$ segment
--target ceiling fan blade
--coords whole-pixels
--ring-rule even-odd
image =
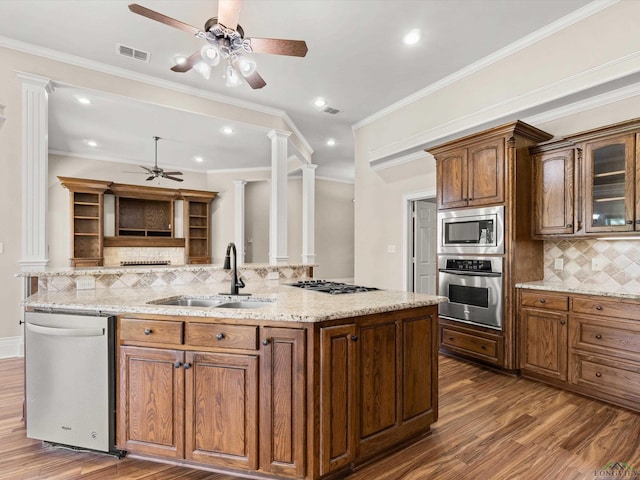
[[[171,176],[164,174],[163,173],[162,177],[165,178],[176,181],[180,182],[184,181],[182,180],[184,179]]]
[[[244,77],[244,79],[247,83],[252,89],[258,89],[263,88],[266,84],[265,80],[259,75],[257,71],[252,74],[248,76]]]
[[[199,50],[191,55],[186,59],[184,63],[176,65],[171,68],[172,71],[180,73],[184,73],[192,69],[195,64],[203,58]]]
[[[183,173],[178,171],[166,171],[165,170],[164,175],[183,175]]]
[[[144,169],[147,173],[151,174],[155,174],[154,173],[152,169],[145,166],[140,166],[140,168]]]
[[[148,177],[145,179],[148,181],[155,179],[157,177],[154,175],[152,175]]]
[[[218,22],[228,28],[235,30],[237,29],[239,17],[242,6],[242,0],[219,0],[218,5]]]
[[[308,49],[305,41],[301,40],[269,39],[271,38],[249,38],[250,44],[252,52],[303,57],[307,55]]]
[[[184,31],[196,35],[202,32],[197,28],[190,25],[157,12],[137,4],[130,4],[127,8],[132,12],[164,24]]]

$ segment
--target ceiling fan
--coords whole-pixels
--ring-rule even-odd
[[[264,38],[244,38],[244,31],[238,22],[243,0],[218,0],[218,16],[209,19],[205,22],[204,31],[185,23],[144,7],[138,4],[130,4],[128,8],[132,12],[167,25],[184,31],[207,41],[207,43],[201,50],[194,53],[182,62],[172,67],[172,71],[184,73],[193,68],[208,78],[212,67],[218,64],[223,59],[226,63],[224,74],[228,86],[238,85],[243,79],[251,88],[256,89],[263,88],[267,84],[262,77],[255,71],[256,66],[254,62],[243,55],[252,52],[304,57],[308,50],[306,41]]]
[[[175,175],[183,175],[183,173],[178,171],[171,171],[167,172],[163,169],[158,167],[157,156],[157,146],[158,142],[161,138],[155,135],[153,138],[155,142],[155,160],[154,167],[150,168],[145,166],[139,166],[146,171],[150,175],[146,178],[147,182],[159,177],[181,182],[184,179],[175,177]]]

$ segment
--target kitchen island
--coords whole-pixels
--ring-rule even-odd
[[[42,291],[29,297],[24,305],[28,309],[113,313],[117,315],[117,446],[136,456],[256,478],[285,478],[324,479],[344,477],[359,465],[379,458],[428,434],[432,423],[437,420],[437,304],[447,299],[428,295],[388,291],[372,291],[340,296],[308,291],[284,284],[247,286],[248,299],[217,294],[229,291],[228,282],[144,288]],[[235,308],[169,305],[160,304],[185,300],[244,301]]]

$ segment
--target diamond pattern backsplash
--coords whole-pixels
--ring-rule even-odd
[[[561,281],[569,283],[604,284],[622,286],[628,289],[640,289],[640,240],[585,240],[568,240],[544,241],[544,281]],[[562,259],[564,263],[564,270],[555,270],[555,259]],[[594,269],[594,259],[596,264]]]

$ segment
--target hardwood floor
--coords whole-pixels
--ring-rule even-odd
[[[383,460],[367,466],[350,476],[347,480],[494,480],[521,479],[560,480],[597,479],[596,472],[610,462],[625,462],[640,471],[640,414],[616,407],[527,380],[504,375],[446,357],[440,357],[440,420],[433,426],[431,436]],[[56,480],[121,480],[128,479],[159,480],[237,480],[234,476],[219,474],[126,458],[120,460],[107,455],[68,451],[47,446],[41,442],[26,438],[22,414],[23,359],[5,359],[0,362],[0,479],[15,480],[39,479]]]

